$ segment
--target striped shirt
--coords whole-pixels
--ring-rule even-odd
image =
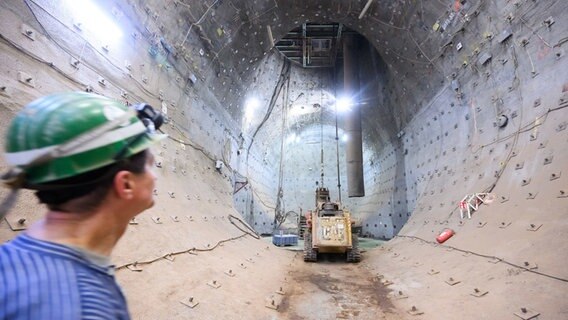
[[[35,239],[25,234],[20,234],[16,238],[0,247],[0,320],[39,319],[69,320],[84,319],[130,319],[125,298],[114,277],[114,266],[105,266],[98,263],[84,251],[63,245]]]

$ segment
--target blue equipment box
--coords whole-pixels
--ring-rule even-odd
[[[292,246],[297,245],[298,241],[298,237],[297,235],[289,234],[286,234],[282,235],[273,235],[273,237],[272,241],[274,245],[279,246]]]

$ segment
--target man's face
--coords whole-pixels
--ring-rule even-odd
[[[151,208],[154,204],[153,190],[154,190],[157,177],[154,172],[154,161],[155,159],[152,153],[149,150],[147,153],[147,160],[145,166],[145,170],[142,174],[136,175],[137,183],[138,186],[137,191],[137,197],[141,206],[141,211]]]

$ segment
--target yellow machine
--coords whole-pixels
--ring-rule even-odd
[[[304,234],[304,261],[315,262],[319,253],[345,253],[348,262],[359,262],[361,258],[360,252],[358,246],[358,237],[352,233],[352,223],[349,211],[340,207],[338,203],[331,202],[329,196],[329,192],[327,188],[316,188],[316,210],[307,212],[307,227]]]

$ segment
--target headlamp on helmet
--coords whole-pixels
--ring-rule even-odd
[[[6,159],[9,164],[24,171],[26,178],[24,187],[28,187],[70,177],[103,167],[142,151],[166,136],[156,134],[155,129],[159,128],[163,122],[163,116],[147,104],[140,104],[131,110],[119,102],[99,95],[81,92],[73,92],[50,95],[31,102],[13,119],[7,133],[6,150]],[[116,157],[117,153],[121,154],[120,159]]]

